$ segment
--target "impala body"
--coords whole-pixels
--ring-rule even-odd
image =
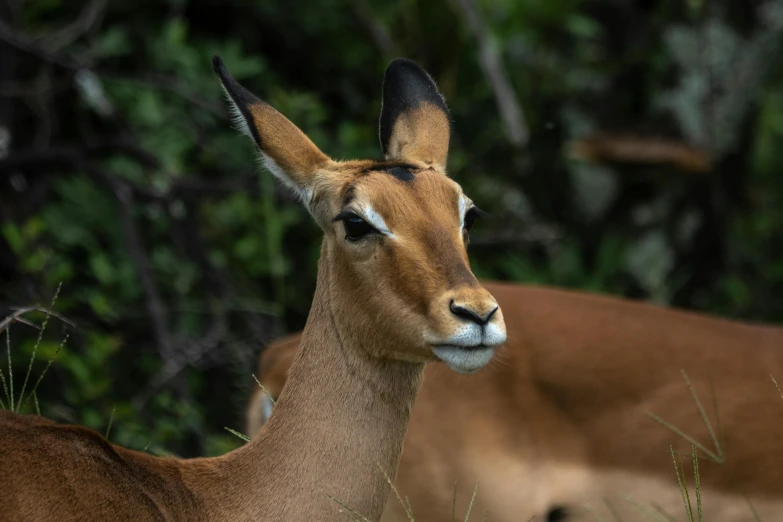
[[[621,299],[539,287],[486,282],[485,286],[502,306],[508,328],[508,344],[491,365],[468,379],[437,366],[429,366],[411,419],[396,483],[401,495],[409,497],[417,520],[450,522],[454,481],[458,483],[457,513],[464,513],[477,480],[479,489],[473,512],[497,522],[527,521],[534,515],[543,520],[614,520],[614,510],[626,521],[662,520],[651,505],[664,510],[674,520],[687,520],[669,446],[690,456],[691,444],[651,418],[647,410],[696,440],[713,453],[718,452],[680,371],[684,369],[720,441],[726,462],[718,464],[698,451],[704,521],[752,521],[755,517],[743,495],[747,495],[762,521],[783,520],[783,401],[769,375],[783,382],[783,328],[743,323]],[[294,334],[270,346],[260,359],[260,380],[274,397],[281,389],[300,338]],[[263,393],[256,387],[248,407],[248,434],[256,432],[271,408]],[[383,521],[401,522],[409,520],[393,494],[387,505]],[[691,458],[682,458],[696,514]],[[654,513],[644,514],[639,504]]]
[[[348,508],[373,521],[381,516],[390,488],[385,474],[395,478],[407,425],[427,361],[442,361],[453,371],[471,374],[486,365],[506,337],[502,313],[493,297],[477,281],[470,270],[466,250],[469,229],[478,212],[459,185],[444,175],[451,127],[445,103],[430,76],[414,63],[400,58],[390,64],[384,77],[380,135],[385,161],[335,161],[326,156],[289,120],[238,84],[216,56],[214,66],[233,109],[237,127],[254,141],[267,168],[298,195],[324,233],[315,294],[297,354],[274,415],[250,444],[219,458],[185,460],[158,458],[109,444],[99,434],[84,428],[57,425],[39,417],[2,413],[0,424],[0,518],[17,521],[70,520],[130,520],[299,521],[344,520]]]

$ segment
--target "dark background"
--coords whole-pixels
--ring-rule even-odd
[[[364,0],[261,1],[115,0],[0,0],[0,318],[16,313],[19,320],[8,321],[15,393],[20,393],[34,348],[36,352],[26,393],[68,337],[35,394],[43,415],[104,430],[112,422],[111,441],[158,454],[217,455],[242,443],[223,427],[239,429],[259,350],[273,338],[303,327],[313,290],[321,234],[304,209],[257,164],[251,142],[231,129],[210,56],[220,54],[235,77],[286,115],[333,158],[380,158],[377,130],[382,73],[390,60],[402,55],[420,62],[436,79],[451,108],[455,127],[448,170],[490,218],[475,225],[470,253],[478,277],[561,286],[641,299],[738,318],[781,323],[783,312],[783,1],[683,0],[407,0],[395,3]],[[61,290],[41,342],[36,343],[45,314],[19,307],[47,307],[61,282]],[[7,358],[0,365],[8,382]]]

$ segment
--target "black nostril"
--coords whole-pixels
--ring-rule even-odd
[[[491,318],[492,318],[499,308],[499,306],[496,306],[495,308],[488,313],[484,319],[485,324],[486,323],[489,322]]]
[[[550,509],[547,515],[546,520],[548,522],[560,522],[565,521],[568,517],[568,512],[565,508],[558,506]]]
[[[473,310],[456,304],[452,299],[449,306],[452,313],[457,316],[471,321],[481,326],[486,325],[491,318],[498,309],[497,306],[484,317],[481,316]]]

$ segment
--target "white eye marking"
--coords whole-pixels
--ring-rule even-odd
[[[365,220],[379,232],[391,238],[396,238],[392,232],[388,228],[381,215],[374,210],[369,204],[364,204],[361,208]]]
[[[464,228],[464,220],[467,209],[472,205],[472,201],[467,198],[464,194],[461,194],[459,198],[460,227],[460,228]]]

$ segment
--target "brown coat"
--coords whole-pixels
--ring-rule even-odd
[[[763,520],[783,520],[783,400],[769,375],[783,382],[783,328],[737,322],[622,299],[539,287],[488,282],[484,284],[502,307],[508,328],[508,345],[486,369],[471,377],[460,376],[439,365],[429,365],[411,419],[396,483],[401,495],[409,497],[417,520],[450,521],[454,481],[459,482],[458,513],[465,513],[476,480],[480,483],[474,512],[498,522],[525,520],[567,505],[573,520],[581,513],[589,520],[597,520],[579,504],[584,501],[607,520],[614,520],[602,497],[606,497],[625,520],[653,520],[622,495],[629,495],[642,504],[657,503],[677,520],[686,520],[669,447],[690,455],[691,445],[645,413],[654,413],[713,451],[717,451],[680,371],[684,368],[715,430],[720,430],[725,462],[719,465],[699,451],[704,521],[741,521],[754,519],[742,494],[747,494]],[[260,359],[259,377],[273,396],[282,389],[288,365],[300,339],[294,334],[271,345]],[[261,424],[262,392],[256,386],[248,408],[248,433],[255,433]],[[384,520],[407,521],[395,497],[390,498]],[[683,458],[696,512],[691,458]]]

